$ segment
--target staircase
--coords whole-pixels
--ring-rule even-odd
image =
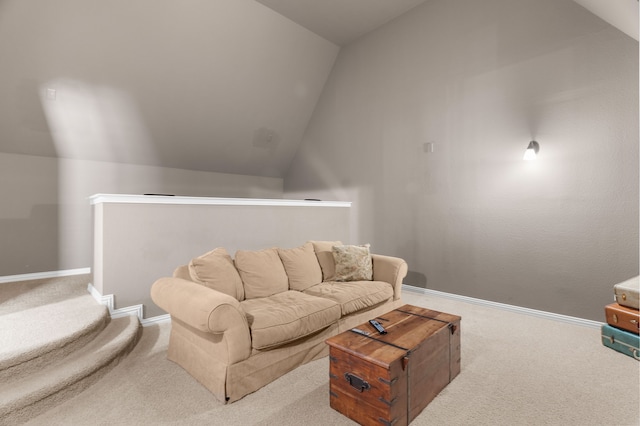
[[[137,317],[131,316],[111,319],[107,308],[97,303],[87,292],[88,275],[0,284],[0,425],[14,425],[24,422],[84,390],[105,374],[136,345],[139,336],[140,326]]]

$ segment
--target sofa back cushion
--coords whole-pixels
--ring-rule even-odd
[[[293,290],[302,291],[314,285],[322,282],[322,272],[312,244],[307,243],[300,247],[289,249],[284,249],[278,248],[278,253],[287,274],[289,283],[289,289]]]
[[[240,301],[244,300],[245,296],[241,278],[236,269],[230,256],[224,248],[220,247],[191,260],[188,266],[189,274],[192,281],[203,285],[231,296]]]
[[[187,265],[181,265],[174,269],[172,276],[176,278],[178,278],[193,281],[193,279],[190,274],[189,267],[188,263]]]
[[[288,290],[288,279],[282,261],[281,261],[276,248],[255,251],[243,250],[238,250],[235,255],[235,265],[240,275],[244,288],[245,298],[248,299],[266,297]]]
[[[342,242],[338,241],[310,241],[312,244],[320,266],[322,271],[323,281],[332,281],[335,274],[335,264],[332,249],[333,245],[342,245]]]

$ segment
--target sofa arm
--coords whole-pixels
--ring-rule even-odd
[[[151,298],[158,306],[180,321],[200,331],[216,335],[222,335],[228,346],[229,364],[248,358],[251,352],[251,338],[246,316],[239,303],[235,298],[204,286],[184,279],[172,277],[165,277],[157,280],[151,287]]]
[[[404,260],[400,258],[375,254],[372,254],[373,274],[373,280],[378,281],[383,281],[392,284],[394,291],[394,300],[399,300],[401,297],[402,282],[408,271],[408,265]]]

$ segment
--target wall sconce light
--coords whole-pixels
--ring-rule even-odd
[[[535,160],[539,151],[539,146],[538,142],[534,141],[531,141],[528,146],[523,157],[523,160],[530,161]]]

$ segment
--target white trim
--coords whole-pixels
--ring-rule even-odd
[[[161,315],[144,319],[144,306],[141,304],[115,309],[114,304],[114,295],[112,294],[102,296],[99,291],[89,282],[87,289],[88,291],[98,303],[108,307],[111,318],[118,318],[130,315],[137,316],[142,326],[145,327],[152,325],[169,321],[171,319],[169,314]]]
[[[118,318],[130,315],[137,316],[140,321],[143,319],[143,305],[139,304],[121,308],[110,310],[111,318]]]
[[[90,274],[92,269],[88,267],[87,268],[83,268],[64,270],[53,271],[12,275],[0,277],[0,284],[5,283],[21,281],[33,280],[40,279],[61,277],[77,275]]]
[[[197,197],[152,195],[112,194],[96,194],[89,197],[90,203],[92,205],[104,203],[126,203],[149,204],[173,204],[196,205],[240,205],[263,206],[291,206],[314,207],[351,207],[351,202],[331,201],[296,200],[278,199],[262,199],[240,198]]]
[[[142,323],[143,317],[143,305],[141,304],[115,309],[114,296],[113,294],[105,295],[101,295],[99,291],[89,282],[87,289],[88,291],[98,303],[108,307],[111,318],[118,318],[130,315],[136,315]]]
[[[171,318],[170,314],[163,314],[165,315],[160,315],[153,317],[141,320],[141,324],[144,328],[145,327],[153,325],[158,324],[169,322]]]
[[[431,295],[444,298],[491,307],[509,311],[539,317],[591,328],[600,328],[604,323],[596,321],[575,317],[538,310],[506,304],[480,299],[428,289],[402,284],[403,290],[426,295]]]
[[[89,282],[87,289],[88,291],[98,303],[104,305],[108,307],[110,312],[114,309],[114,296],[111,294],[104,296]]]

